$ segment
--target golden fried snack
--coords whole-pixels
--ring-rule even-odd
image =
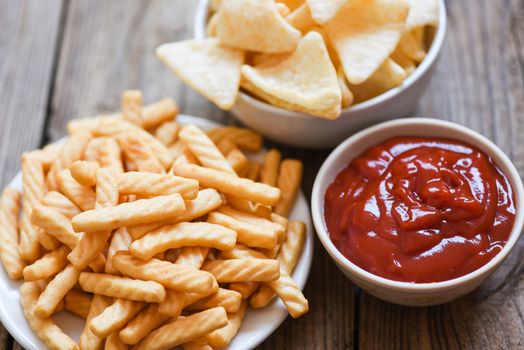
[[[80,350],[79,346],[68,336],[49,318],[43,319],[36,316],[34,312],[37,305],[40,290],[36,282],[26,282],[19,288],[20,300],[24,314],[29,323],[30,327],[34,330],[38,337],[52,350]]]
[[[61,149],[60,153],[51,166],[46,179],[46,183],[48,190],[58,190],[58,174],[64,169],[69,168],[74,161],[82,159],[84,151],[92,136],[89,132],[83,131],[73,132],[67,140]]]
[[[165,315],[173,317],[179,316],[185,305],[190,302],[186,293],[170,290],[168,290],[166,294],[166,299],[159,304],[159,312]],[[176,264],[188,266],[192,267],[199,270],[208,254],[209,248],[201,247],[183,247],[176,261]],[[215,284],[207,293],[208,294],[212,293],[217,290],[219,284]]]
[[[238,312],[242,299],[242,295],[238,292],[223,288],[219,288],[216,292],[204,298],[199,300],[194,303],[189,305],[186,309],[193,310],[203,310],[211,308],[220,306],[224,308],[228,313],[233,313]]]
[[[265,183],[272,186],[276,186],[281,159],[281,154],[277,149],[272,149],[268,151],[264,157],[264,161],[262,167],[260,175],[260,182]]]
[[[124,120],[137,126],[142,127],[143,122],[142,117],[142,110],[141,112],[143,102],[142,99],[142,92],[139,90],[125,90],[122,95],[122,116]]]
[[[194,125],[188,125],[183,127],[179,134],[180,139],[198,159],[200,163],[206,167],[210,168],[234,175],[236,176],[236,173],[213,142],[201,129]]]
[[[62,145],[57,143],[53,143],[46,146],[40,150],[34,150],[27,153],[32,159],[42,164],[44,171],[45,172],[49,171],[50,168],[53,163],[58,157],[61,151]]]
[[[80,184],[84,186],[91,187],[96,184],[96,174],[99,168],[98,162],[91,162],[80,160],[76,160],[78,161],[73,162],[70,168],[71,174],[74,179]]]
[[[104,346],[104,350],[128,350],[129,348],[126,344],[122,342],[119,336],[118,332],[114,332],[107,337]]]
[[[232,249],[236,242],[237,236],[236,232],[225,227],[209,223],[199,222],[191,223],[187,222],[165,226],[150,232],[146,235],[132,243],[130,247],[131,254],[143,260],[148,260],[157,254],[169,249],[187,246],[195,246],[216,248],[222,250]]]
[[[209,333],[205,337],[209,345],[214,348],[223,348],[229,345],[234,337],[237,333],[242,323],[247,308],[247,304],[244,300],[240,305],[240,306],[237,312],[227,314],[228,320],[228,324],[225,326]]]
[[[144,302],[121,299],[116,299],[114,303],[98,315],[90,320],[89,326],[94,335],[102,339],[108,337],[112,332],[117,332],[121,329],[141,311],[146,305]]]
[[[120,147],[118,143],[114,138],[108,137],[99,138],[100,141],[98,146],[99,148],[97,154],[97,160],[102,168],[108,168],[112,170],[118,174],[124,171]]]
[[[102,252],[111,233],[110,230],[95,232],[85,232],[80,239],[78,243],[68,256],[69,261],[78,269],[83,270],[86,266],[97,258]],[[96,178],[97,187],[96,188],[96,209],[100,209],[112,207],[118,204],[119,195],[117,182],[112,170],[103,168],[97,171]]]
[[[219,253],[220,259],[236,259],[251,258],[264,259],[268,257],[263,253],[259,251],[242,244],[236,244],[234,248],[230,250],[224,250]]]
[[[128,252],[120,251],[113,256],[112,263],[115,268],[125,275],[138,279],[155,281],[170,289],[181,291],[203,293],[214,287],[214,277],[209,273],[190,267],[156,259],[152,259],[148,261],[143,261],[134,257]]]
[[[211,272],[219,283],[244,282],[259,282],[275,280],[279,278],[279,264],[277,261],[270,259],[264,259],[247,258],[243,259],[215,260],[208,260],[203,264],[202,269],[206,271]]]
[[[73,178],[69,169],[63,169],[58,175],[57,179],[58,187],[63,194],[67,197],[74,203],[82,210],[84,211],[93,209],[95,207],[96,197],[95,191],[91,187],[84,186],[79,183]]]
[[[165,290],[163,286],[157,282],[136,280],[111,275],[85,272],[81,272],[79,279],[80,285],[84,291],[107,296],[138,301],[155,302],[160,302],[164,300],[165,296]]]
[[[209,223],[220,225],[228,228],[237,232],[237,242],[254,247],[267,248],[272,248],[277,244],[278,238],[278,231],[270,227],[252,224],[235,218],[218,211],[214,211],[209,214],[207,219]]]
[[[242,299],[246,299],[252,295],[254,293],[255,293],[260,286],[260,282],[238,282],[234,283],[230,283],[229,288],[230,289],[235,291],[241,294],[242,298]]]
[[[298,261],[304,245],[306,236],[306,227],[304,223],[300,221],[290,221],[287,228],[286,239],[283,243],[278,254],[277,259],[279,262],[282,270],[290,274],[292,273]],[[263,285],[252,297],[250,300],[250,304],[255,308],[260,308],[266,306],[275,296],[273,289],[267,285]]]
[[[135,138],[140,138],[154,153],[166,170],[173,164],[173,159],[165,146],[151,134],[144,130],[122,120],[117,118],[101,118],[96,123],[92,123],[90,131],[96,136],[105,136],[120,137],[125,134],[133,134]]]
[[[77,282],[80,274],[80,271],[70,264],[62,271],[55,276],[49,283],[46,288],[39,297],[38,302],[34,310],[35,315],[42,318],[46,318],[51,316],[58,305],[68,291],[72,289]]]
[[[69,311],[87,320],[89,313],[93,297],[92,295],[78,290],[72,289],[65,295],[64,300],[64,306],[65,310]]]
[[[182,344],[183,349],[186,350],[213,350],[213,349],[208,343],[204,336],[203,337],[198,339]]]
[[[143,125],[144,129],[153,129],[164,123],[169,121],[174,120],[179,112],[179,108],[177,104],[173,99],[169,98],[165,98],[158,101],[145,106],[142,109],[142,115]]]
[[[22,179],[23,183],[22,200],[23,211],[20,226],[19,245],[18,245],[20,256],[25,260],[29,262],[35,261],[40,255],[40,244],[38,240],[39,230],[32,222],[31,219],[33,208],[40,203],[44,195],[45,188],[44,179],[44,174],[42,164],[27,155],[22,155]]]
[[[25,264],[20,254],[18,244],[19,239],[18,226],[21,193],[11,188],[7,187],[4,190],[0,199],[0,258],[5,270],[11,279],[21,279]]]
[[[292,159],[287,159],[281,162],[280,173],[278,179],[278,187],[282,192],[282,197],[279,203],[275,207],[275,211],[276,213],[287,217],[295,202],[300,186],[302,178],[303,166],[301,161]]]
[[[256,162],[249,162],[247,166],[244,169],[243,174],[240,175],[243,177],[249,179],[256,182],[259,178],[261,170],[262,165]]]
[[[180,128],[178,124],[174,121],[167,121],[160,125],[155,132],[155,137],[167,147],[173,145],[177,141],[178,137],[178,133]]]
[[[284,239],[285,233],[285,227],[278,222],[245,212],[239,211],[227,206],[222,206],[217,210],[224,214],[234,218],[248,223],[254,225],[266,227],[276,231],[280,241]]]
[[[68,263],[67,254],[71,251],[67,246],[63,245],[58,248],[54,250],[47,253],[32,264],[27,266],[23,270],[23,276],[25,281],[33,281],[50,278],[51,277],[63,270]]]
[[[33,210],[31,219],[33,223],[38,224],[40,228],[41,228],[71,249],[74,249],[79,240],[80,235],[73,230],[70,220],[59,212],[43,205],[37,205]]]
[[[55,191],[51,191],[46,194],[43,199],[42,204],[48,207],[57,211],[66,217],[70,219],[82,211],[71,201],[67,197],[60,193]]]
[[[109,246],[107,253],[107,257],[106,261],[105,272],[109,274],[117,274],[120,272],[113,267],[112,263],[112,259],[114,255],[117,251],[123,250],[127,251],[133,239],[132,238],[127,231],[128,230],[124,227],[117,229],[114,233]]]
[[[270,218],[272,210],[271,206],[264,205],[259,203],[254,203],[245,199],[241,198],[235,196],[230,194],[226,194],[225,197],[228,205],[233,208],[237,210],[253,214],[260,217],[266,218]]]
[[[117,140],[127,160],[133,163],[137,168],[140,171],[156,173],[164,173],[165,169],[153,151],[145,141],[137,134],[133,133],[130,133],[119,136]]]
[[[167,324],[154,331],[136,345],[136,350],[155,350],[168,349],[188,342],[201,337],[217,329],[225,326],[228,322],[227,314],[222,307],[219,307],[200,312]]]
[[[112,299],[108,297],[101,295],[96,294],[93,298],[89,312],[88,316],[86,319],[85,325],[80,337],[80,346],[82,350],[98,350],[102,347],[104,340],[96,336],[91,330],[89,325],[92,319],[96,317],[112,304]]]
[[[93,210],[85,211],[72,219],[72,226],[78,232],[82,231],[91,232],[115,229],[122,226],[131,226],[139,224],[151,223],[156,221],[169,219],[183,213],[185,209],[185,204],[180,194],[176,193],[168,196],[160,196],[148,199],[141,199],[133,202],[123,203],[116,206]]]
[[[238,149],[235,149],[231,151],[226,155],[226,160],[237,174],[241,172],[245,169],[248,164],[248,160],[244,153]]]
[[[174,174],[184,177],[191,177],[199,181],[201,186],[215,188],[220,191],[225,193],[230,194],[258,203],[269,205],[274,205],[279,202],[281,193],[279,189],[265,184],[255,182],[249,179],[239,178],[232,174],[191,164],[183,164],[173,168]]]
[[[266,285],[275,291],[277,295],[281,298],[283,302],[286,306],[290,314],[293,318],[297,318],[305,313],[309,310],[308,303],[307,299],[306,299],[298,286],[288,273],[282,269],[280,272],[280,276],[278,280],[266,282]]]
[[[159,312],[159,304],[153,303],[143,310],[118,333],[121,340],[124,344],[134,345],[160,326],[170,318],[170,317]]]
[[[198,181],[193,179],[180,177],[169,174],[159,174],[143,172],[127,172],[121,174],[117,177],[119,194],[133,194],[143,196],[153,196],[168,195],[178,193],[186,200],[196,199],[199,187]]]
[[[166,225],[171,225],[179,222],[190,221],[205,215],[223,204],[222,198],[216,190],[212,189],[205,189],[198,192],[197,197],[193,200],[189,200],[185,202],[186,208],[183,213],[171,219],[158,221],[153,223],[133,226],[128,228],[128,231],[133,238],[137,239],[141,237],[146,233]]]
[[[229,139],[235,143],[240,149],[252,152],[257,152],[261,150],[262,146],[262,139],[261,135],[251,130],[243,128],[235,127],[220,127],[209,130],[207,133],[213,142],[218,143],[225,138]]]

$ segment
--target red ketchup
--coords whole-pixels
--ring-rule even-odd
[[[360,267],[378,276],[399,281],[418,283],[443,281],[462,276],[479,268],[488,262],[501,251],[509,236],[515,217],[514,198],[511,187],[506,177],[488,156],[474,147],[454,140],[435,138],[400,137],[391,139],[369,149],[355,159],[338,175],[325,194],[325,221],[332,241],[344,256]]]

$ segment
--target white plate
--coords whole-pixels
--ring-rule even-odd
[[[14,282],[9,279],[3,268],[0,268],[0,319],[3,325],[21,346],[28,350],[38,350],[46,348],[30,327],[24,316],[19,300],[18,290],[22,282]],[[255,347],[271,335],[274,330],[284,321],[288,314],[287,310],[279,299],[265,308],[256,310],[248,309],[243,323],[237,335],[229,346],[229,350],[251,349]],[[291,219],[300,220],[307,224],[307,238],[303,252],[293,274],[294,281],[303,289],[309,275],[313,254],[313,244],[312,227],[309,208],[304,194],[300,192],[290,216]],[[77,342],[84,325],[83,319],[68,312],[62,312],[52,317],[60,327]],[[209,129],[221,125],[204,119],[185,115],[181,115],[176,119],[183,124],[195,124],[204,129]],[[22,191],[21,173],[18,173],[9,185],[17,190]]]

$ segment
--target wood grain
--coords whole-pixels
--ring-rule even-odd
[[[22,152],[41,145],[52,76],[55,49],[59,26],[62,0],[54,0],[43,2],[38,0],[14,1],[0,1],[0,156],[0,185],[5,185],[19,169],[19,158]]]
[[[447,1],[449,24],[447,37],[436,73],[428,90],[422,99],[415,115],[447,119],[466,125],[488,137],[504,150],[514,162],[520,173],[524,174],[524,150],[522,143],[524,132],[524,1],[508,1],[500,2],[484,0],[480,1]],[[514,251],[501,267],[475,292],[450,304],[424,308],[409,308],[389,304],[363,293],[360,301],[359,346],[363,349],[411,349],[424,348],[447,349],[520,349],[524,348],[524,276],[523,272],[524,254],[524,243],[522,238]]]

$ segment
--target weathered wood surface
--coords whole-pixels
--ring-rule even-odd
[[[56,139],[64,135],[67,120],[115,110],[119,106],[121,90],[138,87],[144,91],[146,102],[172,95],[180,104],[183,112],[223,122],[233,122],[232,118],[183,85],[155,58],[154,50],[159,43],[191,37],[196,1],[179,0],[127,1],[14,1],[0,0],[0,168],[0,182],[5,183],[17,171],[20,153],[48,139]],[[311,312],[299,320],[288,319],[260,348],[265,349],[407,349],[427,348],[442,349],[524,349],[524,272],[524,244],[521,239],[518,247],[498,271],[476,292],[450,304],[425,308],[407,308],[386,303],[357,290],[336,268],[317,240],[312,271],[305,292],[310,302]],[[436,74],[415,115],[453,120],[479,131],[497,143],[514,161],[520,172],[524,173],[524,54],[524,2],[520,0],[493,1],[489,0],[447,1],[449,22],[447,37]],[[303,190],[309,199],[315,175],[328,152],[311,152],[284,147],[284,155],[301,158],[305,163]],[[13,347],[13,340],[0,334],[0,349]]]

